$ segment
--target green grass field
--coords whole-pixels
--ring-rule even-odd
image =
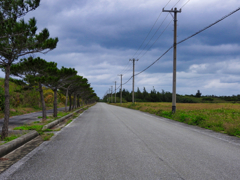
[[[190,125],[194,125],[213,130],[219,132],[225,133],[232,136],[236,136],[240,137],[240,104],[226,103],[177,103],[177,110],[175,114],[171,114],[172,104],[170,103],[134,103],[136,104],[128,103],[123,103],[121,107],[125,107],[142,111],[157,115],[163,117],[186,123]],[[113,104],[119,106],[121,104]]]

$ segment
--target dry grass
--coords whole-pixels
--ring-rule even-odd
[[[218,132],[226,133],[230,135],[239,136],[240,138],[240,104],[226,103],[177,103],[177,112],[174,114],[171,113],[172,105],[171,103],[137,103],[133,105],[132,103],[123,103],[122,106],[125,107],[139,110],[141,111],[150,113],[182,122],[192,125],[196,125],[204,128],[211,129]],[[115,104],[118,105],[120,104]]]

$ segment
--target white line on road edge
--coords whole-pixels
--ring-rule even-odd
[[[175,126],[180,126],[191,130],[198,133],[203,134],[208,136],[225,142],[238,146],[240,146],[240,142],[233,142],[235,141],[232,139],[238,138],[233,136],[232,137],[226,134],[221,133],[213,131],[213,130],[203,128],[201,129],[195,129],[197,128],[201,128],[201,127],[189,125],[178,121],[174,120],[159,116],[160,117],[156,117],[153,115],[149,114],[145,114],[145,112],[140,111],[138,112],[144,113],[143,115],[154,118],[158,120],[160,119],[170,123]],[[228,138],[234,138],[229,140]],[[210,132],[205,132],[208,131]],[[169,121],[170,120],[172,121]],[[222,137],[219,137],[220,136]]]
[[[2,180],[6,180],[14,173],[24,164],[40,150],[42,149],[51,142],[51,140],[53,140],[57,135],[61,133],[63,129],[67,127],[79,118],[85,111],[84,112],[79,115],[79,116],[74,119],[73,120],[73,121],[63,128],[53,136],[50,141],[46,141],[44,142],[39,146],[25,156],[17,162],[11,166],[5,171],[1,174],[0,175],[0,179]]]

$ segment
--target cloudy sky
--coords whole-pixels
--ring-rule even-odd
[[[49,61],[54,61],[58,63],[58,66],[72,67],[77,70],[79,75],[86,77],[97,94],[101,98],[112,85],[113,87],[116,80],[118,88],[120,83],[120,78],[119,74],[123,74],[123,84],[132,76],[132,63],[128,60],[134,58],[139,59],[136,63],[136,73],[140,72],[161,56],[173,43],[173,19],[171,14],[166,12],[162,12],[163,7],[168,10],[174,7],[178,9],[182,8],[182,12],[178,14],[178,41],[182,40],[207,26],[240,7],[240,0],[234,0],[160,0],[74,0],[41,0],[41,4],[39,8],[25,16],[24,19],[27,20],[31,17],[36,17],[38,29],[48,28],[50,32],[51,37],[59,37],[59,42],[57,48],[45,55],[41,54],[34,55],[39,56]],[[177,94],[194,94],[199,90],[205,95],[227,95],[240,94],[240,10],[234,14],[212,27],[192,38],[178,45],[177,56]],[[141,91],[145,87],[149,92],[153,87],[158,91],[164,90],[172,92],[172,81],[173,51],[171,50],[151,67],[136,77],[135,82],[135,87],[139,87]],[[132,85],[131,80],[122,87],[131,91]]]

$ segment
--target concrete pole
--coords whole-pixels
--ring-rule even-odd
[[[122,106],[122,77],[123,75],[121,73],[121,87],[120,98],[120,102]]]
[[[116,102],[116,80],[115,82],[115,104]]]
[[[122,76],[124,75],[121,74],[117,76],[121,76],[121,84],[120,87],[121,85],[120,90],[120,102],[122,106]]]
[[[113,101],[112,95],[113,91],[113,86],[111,86],[111,104]]]
[[[109,87],[109,104],[111,101],[111,89]]]
[[[134,98],[134,85],[135,71],[135,61],[139,61],[137,60],[139,59],[135,60],[134,58],[131,60],[131,59],[128,61],[134,61],[133,62],[133,75],[132,88],[132,103],[134,104],[135,103]]]
[[[169,12],[169,13],[173,12],[174,14],[174,34],[173,51],[173,79],[172,96],[172,113],[175,113],[176,111],[176,74],[177,58],[177,13],[181,13],[181,8],[178,12],[177,8],[174,8],[174,11],[173,9],[169,10],[164,10],[163,8],[163,12]]]

